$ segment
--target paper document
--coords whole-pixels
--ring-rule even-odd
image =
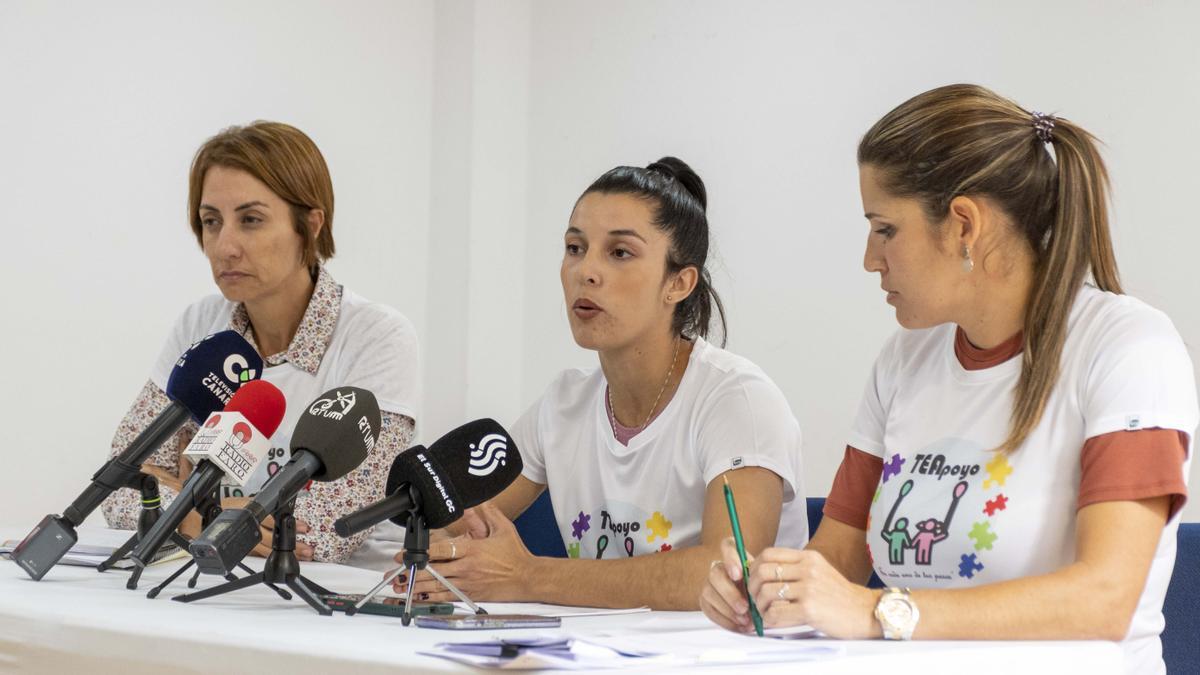
[[[844,655],[846,648],[837,642],[776,640],[740,635],[717,628],[644,634],[631,633],[583,638],[564,636],[544,636],[439,644],[433,650],[420,653],[484,668],[516,670],[549,668],[568,669],[667,667],[797,662],[827,659]]]
[[[112,546],[81,544],[76,543],[68,551],[57,564],[94,567],[105,561],[116,551],[118,547]],[[157,552],[151,564],[155,564],[185,557],[189,554],[172,543],[168,542]],[[9,560],[14,549],[20,542],[16,540],[6,540],[0,546],[0,556]],[[124,558],[113,565],[113,569],[122,570],[132,569],[134,564],[130,559]]]

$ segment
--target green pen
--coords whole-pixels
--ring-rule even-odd
[[[735,543],[742,569],[742,583],[748,599],[749,609],[756,634],[760,637],[764,636],[762,618],[750,593],[748,582],[749,568],[742,534],[732,491],[727,479],[723,477],[724,483],[723,489]]]

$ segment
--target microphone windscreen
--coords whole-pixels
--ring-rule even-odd
[[[239,412],[264,436],[268,438],[274,435],[283,419],[286,409],[286,401],[282,392],[274,385],[264,380],[255,380],[242,385],[234,394],[224,410],[228,412]]]
[[[301,416],[292,435],[290,447],[293,455],[300,450],[308,450],[322,462],[322,469],[310,477],[317,481],[333,481],[355,469],[364,461],[369,451],[374,448],[381,425],[381,414],[375,397],[370,391],[355,387],[339,387],[328,391],[312,402]]]
[[[201,424],[212,413],[224,409],[240,386],[259,377],[263,369],[263,361],[251,345],[239,334],[230,329],[209,336],[194,344],[180,356],[171,373],[167,385],[166,393],[168,397],[186,407],[196,422]]]
[[[415,488],[420,496],[423,513],[430,528],[444,527],[461,517],[463,511],[497,496],[520,475],[523,464],[515,443],[502,426],[492,419],[482,419],[465,424],[443,436],[427,448],[416,446],[400,454],[393,464],[388,479],[387,490],[389,495],[406,482]],[[399,516],[392,521],[403,526],[403,516]]]

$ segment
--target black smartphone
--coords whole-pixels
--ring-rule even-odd
[[[362,613],[398,617],[403,615],[404,609],[404,599],[396,597],[377,597],[362,606],[358,611]],[[362,600],[363,594],[322,594],[318,596],[331,609],[335,611],[345,611]],[[449,615],[454,613],[455,609],[453,603],[437,602],[424,602],[414,601],[412,607],[412,615]]]

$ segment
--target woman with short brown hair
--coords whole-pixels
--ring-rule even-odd
[[[236,329],[263,355],[266,366],[263,378],[281,388],[288,402],[284,420],[272,438],[273,450],[243,489],[223,485],[221,493],[224,508],[239,507],[289,459],[290,434],[307,403],[334,386],[358,386],[374,392],[382,411],[382,427],[377,444],[360,467],[335,482],[314,482],[295,502],[299,533],[295,554],[302,559],[345,562],[366,537],[367,531],[343,540],[331,528],[334,519],[383,497],[387,471],[396,454],[410,445],[414,431],[418,391],[418,356],[415,332],[406,318],[392,308],[365,299],[337,284],[323,264],[335,251],[332,232],[334,201],[332,182],[322,154],[310,138],[292,126],[272,121],[228,128],[207,141],[194,157],[189,180],[188,218],[220,292],[190,305],[176,322],[145,386],[119,427],[111,448],[115,456],[169,404],[164,392],[171,365],[190,344],[216,331]],[[181,453],[197,430],[191,422],[174,435],[143,467],[161,482],[164,501],[172,500],[192,469]],[[111,527],[134,529],[140,508],[139,494],[122,488],[105,501],[103,510]],[[201,525],[195,512],[179,528],[186,535],[195,536]],[[268,553],[271,532],[267,526],[256,554]]]

